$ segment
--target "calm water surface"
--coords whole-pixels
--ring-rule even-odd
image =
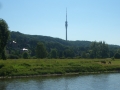
[[[120,90],[120,73],[114,73],[110,74],[103,74],[87,75],[71,76],[61,76],[49,77],[45,77],[27,78],[11,79],[5,79],[0,80],[0,90]]]

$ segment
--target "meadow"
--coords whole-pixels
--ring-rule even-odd
[[[104,59],[19,59],[13,60],[7,59],[9,60],[0,60],[0,76],[23,76],[40,75],[45,75],[60,74],[58,75],[72,74],[79,73],[77,74],[88,73],[95,73],[112,72],[119,72],[120,70],[120,60]]]

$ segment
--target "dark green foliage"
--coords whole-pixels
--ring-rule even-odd
[[[23,55],[23,56],[24,59],[28,59],[29,57],[29,56],[28,52],[24,52]]]
[[[53,58],[57,58],[57,50],[56,49],[52,49],[50,53],[50,57]]]
[[[47,56],[47,52],[45,47],[44,44],[39,42],[36,47],[36,57],[39,58],[43,59],[44,58]]]
[[[91,58],[105,58],[109,57],[109,49],[107,44],[104,43],[106,42],[93,42],[91,45],[91,51],[90,52],[91,56],[90,54]]]
[[[0,70],[3,66],[4,68],[4,64],[0,64]]]
[[[52,49],[56,49],[57,50],[57,54],[57,58],[73,58],[79,57],[84,58],[109,58],[114,57],[115,53],[117,53],[117,52],[120,47],[120,46],[114,45],[109,45],[104,42],[100,41],[102,42],[98,42],[94,41],[96,42],[84,41],[67,41],[67,42],[64,40],[58,38],[54,38],[45,36],[37,35],[29,35],[23,34],[19,32],[11,32],[10,37],[11,37],[8,43],[6,48],[9,52],[9,54],[17,55],[20,58],[22,58],[22,54],[21,49],[23,48],[27,48],[29,50],[29,54],[30,58],[34,57],[35,59],[36,53],[36,47],[38,42],[42,42],[43,43],[45,48],[48,53],[47,58],[56,58],[56,57],[52,56],[51,55],[51,51]],[[13,41],[15,41],[18,43],[13,43]]]
[[[1,57],[4,61],[6,58],[5,51],[5,47],[7,43],[9,37],[9,33],[8,26],[5,20],[1,19],[0,20],[0,59]]]
[[[82,52],[81,56],[82,58],[86,58],[86,52]]]
[[[74,53],[73,49],[69,48],[64,51],[64,56],[67,58],[73,58],[74,57]]]
[[[8,59],[18,59],[20,57],[18,56],[13,54],[9,54]]]
[[[1,68],[0,71],[0,76],[8,76],[12,74],[12,72],[15,72],[15,69],[11,66],[5,66]]]
[[[114,58],[119,59],[120,59],[120,53],[118,51],[116,54],[115,52]]]

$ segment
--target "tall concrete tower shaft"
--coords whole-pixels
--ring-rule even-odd
[[[66,9],[66,19],[65,23],[66,33],[66,42],[67,40],[67,29],[68,25],[67,18],[67,7]]]

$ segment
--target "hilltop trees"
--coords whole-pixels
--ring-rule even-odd
[[[0,58],[4,60],[6,59],[5,52],[5,47],[7,43],[9,37],[9,33],[8,26],[5,20],[1,19],[0,20]]]
[[[119,58],[120,52],[117,51],[120,49],[120,46],[116,45],[109,45],[102,41],[98,42],[94,41],[95,42],[81,41],[67,41],[67,42],[61,39],[49,37],[36,35],[31,35],[23,34],[19,32],[10,32],[10,36],[11,38],[9,40],[6,48],[8,52],[8,58],[22,58],[22,54],[23,55],[21,50],[22,48],[26,48],[28,49],[30,53],[29,54],[29,58],[62,58],[60,59],[69,58],[110,58],[112,57]],[[11,43],[15,40],[17,43],[18,44],[13,44]],[[40,48],[38,43],[38,42],[40,42]],[[43,53],[40,52],[44,51],[43,52]],[[42,46],[41,44],[42,41]],[[47,55],[46,53],[47,51]]]

